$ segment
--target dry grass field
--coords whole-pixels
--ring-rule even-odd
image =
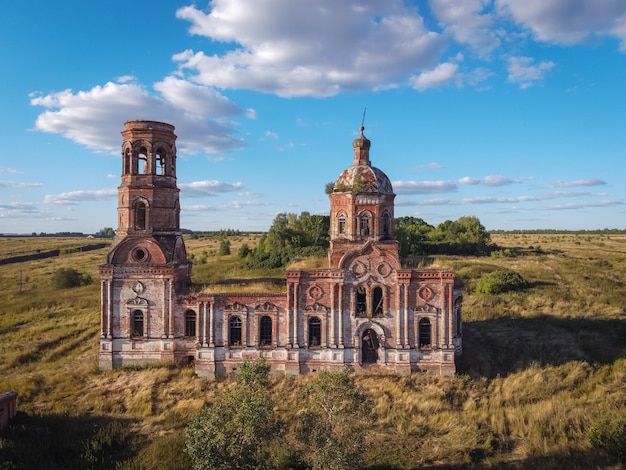
[[[503,249],[490,257],[437,257],[428,262],[456,270],[464,288],[464,353],[458,365],[459,373],[453,379],[425,374],[406,377],[384,374],[358,374],[355,381],[373,396],[377,419],[367,438],[366,461],[370,469],[526,468],[621,469],[626,455],[626,235],[525,234],[497,234],[491,240]],[[196,378],[191,368],[168,366],[98,372],[99,299],[98,266],[105,261],[107,248],[86,252],[72,251],[89,241],[75,238],[0,238],[0,259],[59,248],[64,250],[59,257],[0,265],[0,391],[14,390],[19,393],[19,414],[13,425],[0,436],[0,469],[64,469],[68,468],[153,469],[190,468],[184,452],[184,428],[190,416],[232,384],[232,379],[207,381]],[[198,288],[215,291],[268,288],[280,289],[284,270],[262,272],[245,270],[236,252],[243,243],[254,246],[255,236],[231,236],[231,255],[219,256],[219,240],[210,237],[186,238]],[[515,270],[529,283],[525,290],[490,296],[473,293],[481,275],[501,269]],[[311,377],[294,379],[276,378],[271,390],[287,430],[298,407],[298,391]],[[60,267],[71,267],[94,278],[91,285],[61,290],[53,289],[51,275]]]

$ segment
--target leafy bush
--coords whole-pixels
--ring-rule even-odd
[[[478,280],[476,287],[476,293],[481,294],[493,295],[517,290],[521,290],[527,287],[527,282],[523,279],[521,275],[513,271],[503,270],[500,270],[485,274]]]
[[[229,240],[228,239],[224,239],[220,242],[219,249],[219,255],[225,256],[226,255],[230,255],[231,253],[231,245]]]
[[[81,286],[82,285],[88,285],[92,283],[92,277],[88,274],[83,274],[72,268],[60,268],[54,272],[52,280],[54,288],[62,289]]]
[[[614,416],[599,419],[587,429],[587,436],[591,444],[594,448],[602,450],[612,457],[616,457],[621,461],[626,463],[626,422],[618,416]]]

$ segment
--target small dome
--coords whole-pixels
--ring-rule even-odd
[[[352,165],[341,173],[334,185],[333,192],[342,192],[378,194],[393,194],[393,189],[390,180],[384,172],[370,165],[369,152],[371,145],[371,141],[364,136],[364,127],[362,126],[360,130],[360,134],[353,142],[354,157]]]
[[[381,169],[366,165],[353,165],[343,171],[337,179],[334,186],[334,192],[374,193],[383,194],[393,194],[392,184],[386,174]]]

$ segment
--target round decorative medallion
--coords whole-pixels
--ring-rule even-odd
[[[316,300],[318,300],[322,297],[324,292],[323,292],[322,288],[316,285],[314,286],[313,286],[309,289],[309,293],[310,297]]]
[[[433,290],[429,287],[428,286],[424,286],[419,289],[417,293],[419,298],[423,300],[423,301],[427,301],[431,299],[432,298],[434,294]]]
[[[389,263],[385,262],[383,262],[378,265],[377,270],[377,271],[382,277],[386,277],[390,275],[392,271],[392,267]]]
[[[358,277],[359,277],[363,275],[367,272],[367,267],[364,263],[360,261],[356,261],[353,265],[351,271]]]
[[[141,294],[144,290],[144,287],[142,283],[138,281],[134,283],[131,288],[137,295]]]

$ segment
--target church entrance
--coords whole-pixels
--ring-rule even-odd
[[[378,337],[375,331],[371,329],[366,329],[363,333],[361,344],[362,360],[363,365],[376,363],[378,359],[378,348],[379,346]]]

